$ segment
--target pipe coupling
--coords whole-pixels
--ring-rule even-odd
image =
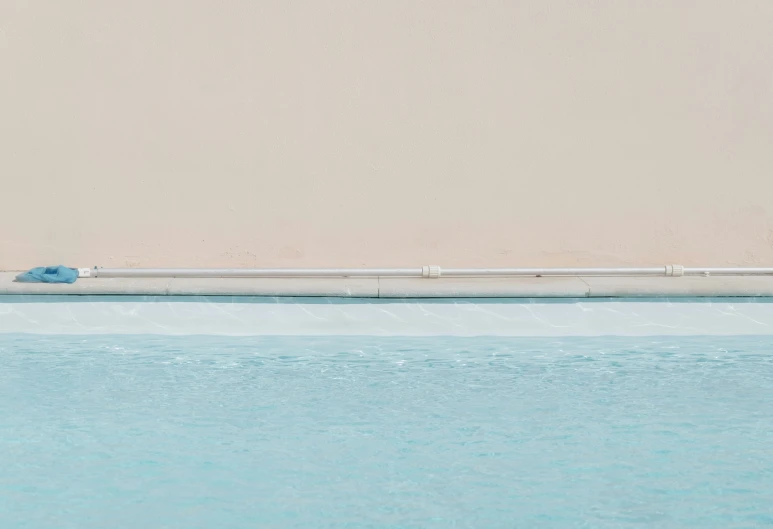
[[[422,278],[438,279],[441,275],[441,270],[439,266],[435,265],[422,266]]]

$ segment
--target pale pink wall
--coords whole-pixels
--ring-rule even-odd
[[[77,266],[378,266],[436,264],[448,266],[608,265],[677,263],[699,265],[773,265],[773,2],[766,0],[632,1],[606,0],[460,1],[116,0],[60,1],[4,0],[0,6],[0,270],[59,263]]]

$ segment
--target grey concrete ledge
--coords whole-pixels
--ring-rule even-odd
[[[227,296],[345,297],[360,298],[583,298],[682,297],[773,297],[773,277],[758,276],[696,277],[606,277],[474,278],[409,279],[401,278],[277,278],[231,279],[160,278],[134,279],[82,278],[72,285],[50,284],[27,284],[14,282],[15,272],[0,272],[0,295],[139,295],[162,296],[166,295]]]

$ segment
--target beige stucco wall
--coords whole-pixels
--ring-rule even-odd
[[[608,265],[677,263],[709,266],[773,264],[773,2],[766,0],[553,1],[151,0],[0,0],[0,270],[59,263],[80,266],[383,266],[434,264],[457,266]]]

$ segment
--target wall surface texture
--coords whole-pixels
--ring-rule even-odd
[[[282,266],[615,266],[675,263],[711,266],[773,265],[773,3],[769,0],[425,0],[356,1],[352,0],[0,0],[0,270],[62,263],[74,266]]]

